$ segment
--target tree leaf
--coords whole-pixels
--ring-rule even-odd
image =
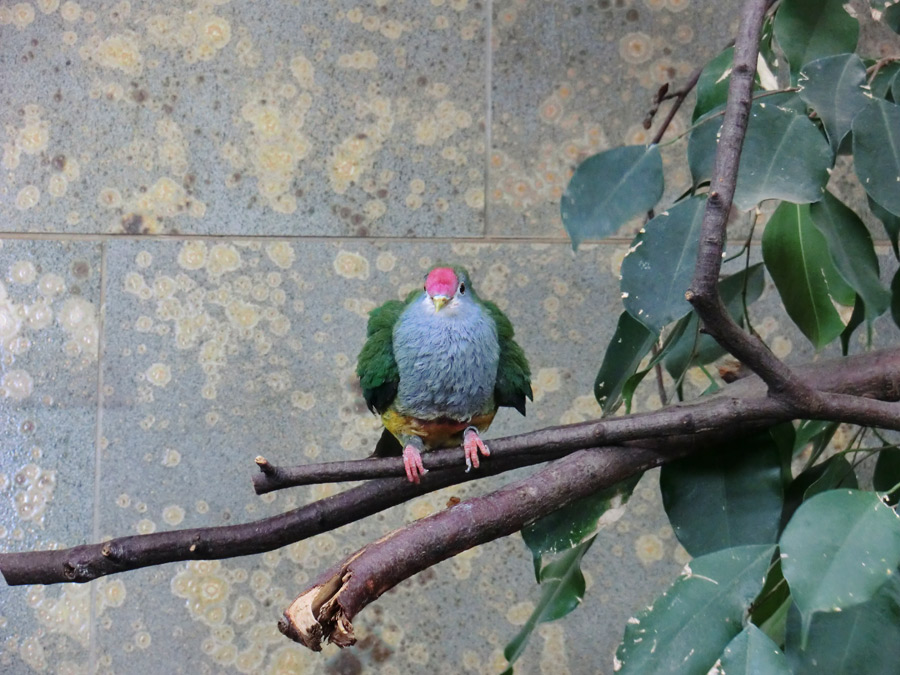
[[[871,198],[867,197],[869,209],[882,223],[886,233],[891,242],[895,257],[900,261],[900,248],[898,248],[898,238],[900,238],[900,217],[889,212]]]
[[[880,449],[876,463],[873,478],[873,485],[874,489],[881,492],[885,492],[892,489],[900,483],[900,448],[895,447]],[[900,496],[900,489],[890,495],[889,500],[892,506],[897,503],[898,496]]]
[[[871,94],[876,98],[892,100],[892,88],[895,82],[895,78],[900,71],[900,62],[892,62],[882,66],[874,76],[869,84]]]
[[[890,293],[881,285],[879,263],[869,231],[854,211],[845,205],[831,193],[826,190],[821,201],[810,205],[809,210],[810,216],[815,227],[825,237],[830,255],[840,275],[862,298],[866,307],[866,318],[871,321],[886,311],[890,303]]]
[[[832,457],[824,462],[809,467],[792,480],[785,491],[784,508],[781,520],[781,531],[785,528],[796,511],[805,500],[823,491],[840,487],[853,489],[858,488],[857,478],[853,470],[847,471],[849,464],[841,458]],[[837,427],[837,423],[832,423],[835,429],[828,429],[828,439]]]
[[[736,546],[775,543],[778,537],[783,501],[781,456],[778,447],[766,431],[739,442],[729,442],[728,447],[715,447],[708,453],[679,460],[663,465],[660,476],[660,486],[664,507],[678,539],[693,557]]]
[[[635,238],[632,247],[621,265],[623,303],[626,309],[633,317],[658,334],[664,326],[689,312],[691,308],[684,296],[693,276],[700,230],[706,202],[705,196],[683,200],[651,220]]]
[[[867,601],[895,572],[900,559],[900,518],[872,492],[840,489],[820,493],[802,504],[786,527],[780,542],[783,573],[807,628],[813,613],[842,610]]]
[[[868,194],[879,204],[893,214],[900,216],[900,106],[883,100],[870,99],[867,106],[857,114],[852,123],[854,166],[859,179]]]
[[[522,628],[504,650],[504,656],[511,667],[505,672],[512,673],[511,666],[522,654],[532,633],[539,624],[559,619],[574,610],[582,601],[585,590],[585,580],[580,567],[581,560],[594,541],[594,537],[569,550],[558,559],[544,567],[540,574],[541,590],[541,597],[535,609]]]
[[[696,314],[692,312],[688,317],[681,320],[687,322],[683,335],[672,347],[664,362],[667,370],[674,380],[678,380],[687,369],[696,364],[707,365],[727,353],[711,336],[704,334],[698,336],[699,322]],[[746,284],[746,301],[747,307],[760,298],[764,288],[764,268],[760,262],[719,281],[719,292],[732,318],[738,323],[742,323],[744,318],[744,304],[742,296]]]
[[[836,612],[815,614],[812,618],[807,642],[803,645],[800,615],[795,606],[789,613],[785,641],[785,652],[794,675],[896,675],[900,656],[900,582],[895,575],[882,585],[868,602]]]
[[[882,14],[882,21],[896,33],[900,33],[900,5],[894,4],[887,7]]]
[[[623,640],[617,651],[616,671],[622,675],[636,674],[647,675],[677,673],[681,675],[706,675],[731,639],[740,632],[746,608],[759,591],[773,552],[774,546],[744,546],[719,551],[694,559],[674,584],[647,609],[628,621]]]
[[[770,218],[763,233],[762,246],[763,259],[790,317],[817,349],[827,344],[840,335],[845,325],[834,304],[852,306],[855,299],[855,293],[839,275],[829,254],[825,238],[814,226],[809,214],[810,205],[782,202]]]
[[[609,414],[617,408],[621,401],[623,387],[628,379],[635,373],[644,357],[649,353],[658,336],[634,318],[626,311],[620,315],[615,332],[610,341],[594,383],[594,394],[605,415]]]
[[[819,59],[805,65],[800,75],[801,88],[799,95],[814,110],[823,122],[833,152],[837,153],[841,142],[850,130],[853,118],[867,103],[867,98],[862,87],[866,84],[866,69],[861,59],[855,54],[840,54]]]
[[[599,239],[612,235],[628,220],[653,208],[662,195],[664,187],[662,162],[658,145],[646,146],[627,146],[614,148],[588,158],[577,167],[561,199],[561,219],[575,247],[589,237]]]
[[[749,624],[726,647],[722,656],[719,671],[724,675],[792,675],[787,659],[775,643],[758,628],[754,624]]]
[[[892,296],[890,309],[892,318],[895,324],[900,328],[900,269],[898,269],[893,278],[891,284],[891,290]]]
[[[858,294],[853,307],[853,311],[848,322],[840,336],[841,347],[843,356],[847,356],[850,351],[850,341],[857,328],[865,321],[866,307],[861,297]]]
[[[572,548],[595,536],[597,532],[607,525],[617,521],[625,511],[625,506],[641,476],[638,474],[615,485],[583,498],[543,517],[522,529],[522,537],[532,553],[536,572],[540,582],[539,572],[544,555],[555,554]]]
[[[749,210],[764,199],[780,199],[797,203],[815,202],[821,198],[833,160],[833,154],[827,141],[807,116],[798,114],[770,102],[758,101],[752,105],[748,128],[741,155],[734,203],[740,210]],[[721,116],[709,118],[691,133],[688,148],[688,160],[695,186],[710,179],[713,172],[719,132],[722,122]]]
[[[729,87],[734,51],[733,47],[728,47],[705,65],[696,86],[697,100],[692,115],[692,123],[707,113],[722,105],[726,102]],[[757,73],[754,79],[754,89],[759,87],[759,74]]]
[[[843,9],[843,0],[783,0],[776,14],[774,27],[775,36],[789,63],[792,73],[798,73],[805,64],[825,56],[844,53],[851,53],[855,51],[859,32],[859,22]]]

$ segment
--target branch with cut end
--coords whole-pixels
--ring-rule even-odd
[[[434,515],[414,522],[361,549],[324,573],[288,607],[279,623],[279,630],[289,638],[317,651],[326,640],[344,648],[355,643],[352,620],[365,607],[400,582],[425,569],[470,548],[513,533],[545,514],[657,465],[673,456],[641,448],[610,447],[595,451],[581,451],[557,461],[527,478],[513,483],[491,494],[466,500]]]
[[[694,278],[686,296],[697,312],[706,330],[723,347],[761,377],[768,386],[770,394],[801,408],[809,409],[817,405],[816,393],[757,338],[743,331],[731,317],[719,294],[718,287],[727,218],[733,202],[742,147],[747,128],[752,101],[752,91],[759,49],[759,42],[763,20],[768,4],[767,0],[747,0],[743,8],[734,50],[734,57],[728,97],[716,155],[716,161],[702,224]]]

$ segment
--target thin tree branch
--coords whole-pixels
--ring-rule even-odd
[[[400,582],[425,569],[470,548],[513,533],[545,514],[659,464],[670,457],[645,449],[610,447],[598,452],[581,451],[553,463],[530,477],[513,483],[488,495],[467,500],[429,517],[414,522],[361,549],[324,573],[288,607],[279,623],[279,630],[288,637],[316,651],[320,650],[323,639],[345,648],[355,642],[352,620],[363,608]]]
[[[491,455],[482,465],[488,466],[492,461],[537,454],[560,456],[577,450],[600,445],[618,445],[630,442],[644,444],[652,438],[655,447],[674,449],[681,444],[680,435],[708,433],[731,425],[736,436],[745,432],[744,426],[756,422],[774,423],[795,418],[825,419],[894,428],[900,427],[900,420],[895,412],[892,418],[888,409],[878,409],[877,399],[895,400],[900,397],[900,348],[815,363],[799,367],[796,372],[820,392],[844,392],[843,404],[829,404],[827,408],[796,411],[796,407],[767,396],[765,386],[758,377],[748,377],[728,385],[718,394],[653,412],[566,425],[489,441]],[[300,485],[406,475],[401,458],[374,458],[288,467],[277,467],[265,461],[266,468],[253,477],[254,489],[260,494]],[[426,453],[423,457],[424,466],[430,470],[458,466],[464,463],[464,453],[459,447]],[[872,421],[874,415],[878,416],[878,422]]]
[[[718,292],[718,283],[725,237],[725,226],[732,205],[742,147],[749,119],[762,23],[768,4],[767,0],[747,0],[743,6],[736,42],[728,98],[717,150],[715,167],[702,225],[694,278],[686,296],[699,315],[706,330],[726,349],[765,381],[772,395],[783,396],[783,400],[809,408],[815,404],[815,394],[759,340],[743,331],[730,316]]]

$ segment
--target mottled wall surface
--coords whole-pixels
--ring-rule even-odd
[[[363,457],[377,439],[379,423],[365,409],[353,373],[369,309],[420,284],[422,272],[439,259],[467,264],[481,292],[507,311],[533,364],[536,397],[526,419],[504,410],[489,435],[501,435],[597,416],[591,382],[621,306],[616,275],[631,235],[571,252],[558,216],[558,199],[577,161],[608,146],[648,140],[640,125],[654,91],[666,80],[677,82],[727,42],[738,0],[558,0],[192,1],[0,2],[0,551],[66,547],[114,536],[253,520],[335,492],[337,487],[300,488],[260,498],[249,487],[256,454],[283,464]],[[86,585],[0,589],[0,671],[75,673],[495,673],[503,669],[502,648],[528,616],[537,598],[529,556],[518,535],[465,553],[403,584],[357,617],[358,647],[315,654],[284,639],[274,627],[283,607],[325,566],[403,523],[442,509],[450,497],[482,494],[505,478],[436,493],[321,537],[252,558],[168,565],[111,577]],[[564,621],[541,627],[518,667],[524,673],[608,673],[626,619],[667,585],[686,560],[662,513],[654,475],[641,483],[623,518],[603,534],[584,563],[589,588],[584,606]],[[805,346],[780,313],[772,290],[755,319],[778,353],[795,357]],[[683,170],[670,170],[672,195],[688,182]],[[638,398],[639,409],[659,405],[652,387]]]

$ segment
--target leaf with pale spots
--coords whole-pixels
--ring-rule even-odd
[[[780,541],[783,573],[795,602],[803,616],[804,635],[808,629],[814,613],[840,611],[870,600],[879,588],[896,573],[900,558],[900,519],[875,493],[855,490],[831,490],[817,495],[802,504],[785,528]]]
[[[857,176],[868,194],[877,203],[894,215],[900,216],[900,105],[877,99],[870,99],[867,106],[854,117],[852,126],[854,166]]]
[[[843,139],[850,131],[853,118],[867,103],[867,98],[863,90],[866,80],[866,69],[862,60],[856,54],[840,54],[819,59],[805,65],[801,73],[799,96],[814,110],[823,123],[833,152],[837,153]]]
[[[561,199],[561,218],[575,250],[585,239],[601,239],[612,235],[629,220],[653,208],[662,195],[664,184],[662,162],[658,145],[646,146],[627,146],[615,148],[590,157],[577,167]]]
[[[747,608],[760,590],[774,550],[771,545],[755,545],[725,549],[694,559],[675,583],[647,609],[627,623],[623,640],[616,653],[616,671],[623,674],[658,675],[677,673],[681,675],[706,675],[734,637],[740,633]]]
[[[629,499],[641,475],[638,474],[611,487],[576,501],[563,508],[549,514],[522,529],[522,537],[532,553],[537,581],[541,581],[541,568],[543,556],[556,554],[576,546],[593,537],[601,529],[607,525],[617,521],[624,511],[625,505]]]
[[[791,72],[795,74],[807,63],[825,56],[853,52],[856,48],[859,31],[859,22],[844,10],[845,0],[783,0],[776,14],[774,29],[776,38],[790,64]]]
[[[785,653],[795,675],[815,675],[825,673],[832,675],[896,675],[900,656],[900,579],[894,576],[878,589],[871,600],[839,612],[819,613],[813,615],[807,641],[803,643],[801,615],[793,606],[787,616],[785,640]]]
[[[617,327],[608,345],[594,384],[594,394],[605,416],[616,410],[621,403],[623,388],[628,380],[637,370],[642,360],[651,350],[658,336],[633,317],[627,312],[622,312],[617,323]]]
[[[685,297],[694,272],[701,225],[706,204],[706,196],[689,198],[676,204],[667,211],[653,218],[637,236],[621,266],[623,303],[627,311],[650,330],[659,333],[667,324],[684,316],[691,308]]]
[[[833,154],[827,141],[807,116],[790,109],[791,99],[787,98],[780,104],[764,99],[753,104],[739,163],[738,178],[734,196],[734,205],[742,211],[750,210],[763,200],[780,199],[797,203],[808,203],[820,200],[833,160]],[[695,186],[712,178],[723,116],[712,113],[691,133],[688,148],[688,161]]]
[[[720,660],[719,672],[725,675],[791,675],[792,671],[785,656],[778,647],[769,637],[753,624],[748,624],[729,644],[725,649]]]

